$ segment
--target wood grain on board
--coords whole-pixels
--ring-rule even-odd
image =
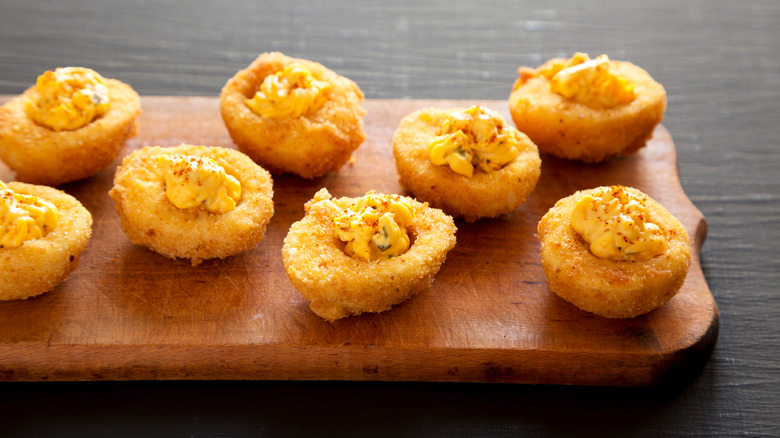
[[[701,269],[699,252],[707,231],[704,218],[683,192],[678,179],[676,150],[668,131],[659,125],[647,146],[634,156],[591,166],[543,155],[542,178],[525,204],[511,214],[470,224],[458,220],[457,242],[430,289],[384,313],[363,315],[328,323],[311,312],[302,296],[291,286],[284,272],[280,248],[291,223],[303,217],[303,204],[323,186],[336,196],[358,196],[371,189],[386,193],[401,192],[391,152],[391,138],[402,117],[424,106],[464,106],[478,103],[508,114],[505,101],[366,100],[368,138],[342,170],[311,181],[285,175],[274,175],[275,212],[263,241],[250,251],[222,260],[211,260],[194,267],[186,260],[170,260],[126,240],[108,193],[118,161],[94,177],[60,187],[80,200],[94,217],[93,236],[77,270],[55,290],[33,299],[0,303],[0,380],[260,379],[325,380],[455,381],[650,386],[697,372],[718,340],[719,312]],[[559,199],[581,189],[612,184],[634,186],[655,198],[681,220],[692,236],[693,262],[682,290],[670,303],[648,314],[628,320],[609,320],[581,311],[549,292],[540,264],[536,225],[543,214]],[[234,147],[220,117],[217,97],[143,97],[139,134],[130,141],[122,154],[147,145],[172,146],[182,143]],[[11,180],[14,174],[3,166],[0,179]]]

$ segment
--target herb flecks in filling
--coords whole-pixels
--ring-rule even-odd
[[[453,171],[468,177],[472,177],[475,169],[487,173],[500,169],[513,160],[520,154],[517,148],[518,142],[515,130],[508,126],[500,114],[480,106],[475,106],[465,109],[454,111],[445,118],[441,126],[440,133],[429,146],[429,158],[433,164],[439,166],[448,165]]]
[[[335,237],[346,244],[344,250],[351,257],[365,261],[387,259],[401,255],[410,248],[410,240],[407,228],[411,225],[415,215],[414,209],[398,195],[380,195],[370,191],[364,196],[353,202],[348,203],[333,201],[342,210],[333,222],[333,232]]]

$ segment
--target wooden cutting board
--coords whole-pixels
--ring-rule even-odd
[[[303,216],[303,205],[322,186],[337,196],[358,196],[371,189],[387,193],[401,193],[391,151],[391,138],[402,117],[422,107],[481,104],[500,111],[509,119],[506,101],[366,100],[368,140],[354,153],[354,162],[320,179],[304,180],[291,176],[274,176],[275,214],[261,243],[246,253],[192,267],[188,261],[167,259],[126,240],[108,193],[118,161],[92,178],[60,187],[80,200],[94,217],[93,237],[77,270],[54,291],[25,301],[0,302],[0,380],[258,379],[321,380],[454,381],[645,386],[677,380],[697,372],[709,356],[717,340],[719,321],[717,306],[701,270],[699,252],[707,231],[704,218],[683,192],[678,179],[676,151],[668,131],[659,126],[648,146],[629,158],[592,166],[543,156],[542,178],[525,205],[505,217],[469,224],[458,220],[457,242],[430,289],[387,312],[353,317],[329,323],[316,316],[285,276],[280,249],[290,224]],[[540,265],[536,225],[541,217],[557,200],[577,190],[612,184],[633,185],[656,199],[681,220],[692,236],[693,262],[682,291],[664,307],[643,316],[625,320],[608,320],[579,310],[550,292]],[[217,97],[143,97],[139,131],[122,153],[148,145],[172,146],[182,143],[235,147],[221,121]],[[10,180],[14,175],[3,166],[0,179]]]

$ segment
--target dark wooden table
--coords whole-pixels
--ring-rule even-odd
[[[780,155],[777,151],[780,135],[780,3],[773,0],[737,2],[660,0],[651,2],[495,1],[484,4],[462,1],[405,2],[355,1],[306,2],[198,1],[66,1],[0,0],[0,94],[18,94],[32,83],[40,72],[57,66],[83,65],[131,84],[141,95],[216,96],[227,79],[262,52],[275,50],[318,61],[357,82],[368,98],[459,99],[506,99],[519,65],[536,66],[548,58],[584,51],[632,61],[648,70],[666,88],[670,102],[664,123],[677,145],[680,178],[685,192],[706,218],[710,230],[701,252],[703,271],[720,310],[720,337],[711,358],[692,380],[655,388],[628,388],[454,383],[230,381],[55,382],[0,383],[0,436],[147,436],[408,435],[487,436],[542,435],[695,436],[780,436],[780,294]]]

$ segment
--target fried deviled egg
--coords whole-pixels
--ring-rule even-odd
[[[225,84],[220,95],[220,107],[223,120],[231,136],[239,149],[272,173],[291,173],[306,178],[314,178],[338,169],[348,161],[352,153],[366,138],[363,128],[363,116],[365,112],[361,105],[363,94],[355,83],[315,62],[294,58],[276,52],[261,54],[249,67],[240,71]]]
[[[147,247],[167,257],[190,259],[194,266],[206,259],[223,258],[252,248],[263,239],[266,227],[274,212],[272,180],[268,172],[240,152],[228,148],[189,145],[180,145],[169,148],[148,146],[134,152],[124,159],[114,178],[114,185],[109,193],[120,217],[123,231],[133,243]]]
[[[0,158],[15,172],[17,180],[53,186],[91,176],[109,165],[116,159],[126,142],[137,130],[137,120],[140,114],[140,98],[129,85],[114,79],[107,79],[91,69],[79,67],[66,67],[46,72],[38,77],[37,84],[0,107]]]
[[[329,321],[367,312],[383,312],[428,288],[445,260],[448,251],[454,247],[456,227],[452,218],[441,211],[411,198],[370,192],[359,198],[332,198],[327,189],[321,189],[305,206],[305,216],[300,221],[293,223],[284,241],[282,252],[285,269],[292,284],[309,302],[311,311]]]
[[[50,187],[16,182],[5,184],[0,181],[0,300],[24,299],[50,291],[66,279],[79,264],[80,256],[91,238],[92,216],[81,203],[70,195]]]
[[[527,136],[507,124],[499,113],[480,106],[446,109],[428,108],[417,111],[405,117],[401,122],[393,138],[393,151],[401,185],[410,191],[419,199],[455,217],[461,217],[470,222],[486,217],[495,217],[512,211],[523,204],[535,187],[541,172],[541,162],[537,148]]]
[[[538,235],[541,242],[541,263],[551,291],[583,310],[610,318],[629,318],[649,312],[661,306],[674,297],[683,285],[691,261],[689,236],[683,225],[664,207],[639,190],[622,186],[610,186],[580,191],[557,202],[542,218],[538,225]]]
[[[663,118],[667,102],[665,89],[645,71],[632,63],[610,60],[605,54],[592,59],[586,53],[576,53],[571,59],[553,59],[536,69],[521,67],[509,99],[510,112],[518,129],[528,135],[537,145],[541,151],[563,158],[591,162],[600,162],[612,157],[631,154],[643,147]]]

